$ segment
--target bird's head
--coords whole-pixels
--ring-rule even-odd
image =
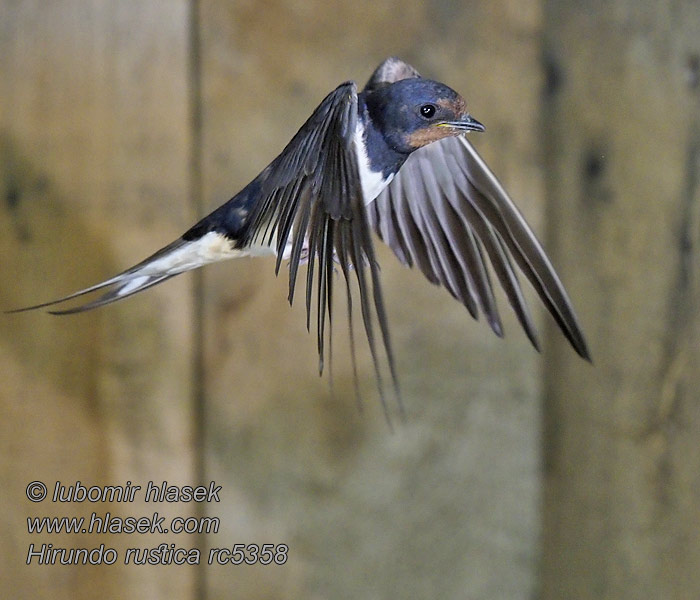
[[[467,113],[465,100],[456,92],[442,83],[422,78],[410,78],[377,88],[370,93],[365,100],[372,121],[380,130],[389,144],[395,151],[406,154],[428,144],[446,137],[459,135],[468,131],[484,131],[484,126]]]

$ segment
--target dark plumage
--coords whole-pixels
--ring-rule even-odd
[[[468,130],[481,131],[485,128],[468,114],[463,98],[444,84],[421,78],[413,67],[393,57],[380,64],[360,94],[354,82],[343,83],[326,97],[277,158],[240,192],[187,231],[183,236],[139,264],[106,281],[60,299],[20,310],[47,307],[104,288],[108,290],[94,301],[54,313],[65,314],[92,309],[129,296],[180,273],[219,260],[272,253],[277,256],[276,271],[285,259],[289,260],[289,302],[293,302],[300,265],[308,263],[304,286],[308,326],[315,313],[321,373],[323,369],[326,320],[331,320],[334,271],[337,266],[344,276],[349,315],[352,319],[352,278],[359,288],[359,306],[382,396],[379,340],[385,352],[395,390],[399,389],[371,233],[372,228],[404,264],[418,267],[430,282],[442,285],[476,317],[482,310],[497,336],[503,333],[489,275],[488,261],[534,347],[540,347],[517,277],[515,265],[524,273],[575,350],[588,360],[589,352],[568,297],[546,254],[514,204],[463,134]]]

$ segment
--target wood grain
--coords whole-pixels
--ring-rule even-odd
[[[697,79],[700,32],[700,4],[688,2],[643,3],[619,0],[607,3],[548,2],[546,13],[546,61],[548,93],[545,109],[550,230],[558,261],[570,275],[572,297],[579,299],[584,324],[589,333],[595,367],[583,368],[558,340],[547,345],[545,447],[546,468],[543,582],[543,598],[692,598],[700,596],[700,546],[695,532],[700,514],[700,454],[696,436],[700,425],[700,337],[699,243],[700,239],[700,102]]]
[[[216,507],[227,530],[209,540],[282,541],[290,545],[290,562],[283,567],[232,571],[224,568],[207,570],[207,590],[213,599],[236,595],[247,598],[416,597],[488,597],[529,598],[535,586],[538,446],[538,359],[509,313],[506,318],[507,341],[498,340],[443,291],[427,285],[421,275],[400,267],[391,252],[382,247],[379,259],[409,421],[391,433],[383,420],[366,348],[361,346],[360,372],[365,408],[360,414],[355,405],[342,301],[336,307],[333,393],[318,377],[314,338],[306,333],[302,304],[290,309],[286,303],[286,267],[275,280],[272,261],[239,261],[204,270],[204,374],[208,476],[224,483],[229,505]],[[539,224],[542,198],[537,162],[536,114],[538,101],[540,16],[537,2],[456,3],[300,2],[239,2],[204,0],[200,3],[203,118],[203,198],[213,208],[241,188],[278,153],[327,92],[348,78],[363,84],[379,61],[395,53],[416,66],[424,75],[444,81],[464,93],[475,116],[486,123],[488,133],[477,142],[535,224]]]
[[[192,217],[188,187],[189,128],[188,113],[188,18],[186,2],[127,2],[64,0],[53,2],[2,2],[0,6],[0,115],[1,270],[6,284],[0,288],[0,306],[11,308],[49,299],[104,279],[129,266],[181,232]],[[192,598],[193,571],[143,566],[25,566],[29,543],[51,542],[56,547],[92,547],[102,542],[123,554],[126,547],[154,545],[154,536],[27,535],[26,517],[45,514],[88,516],[94,510],[120,516],[142,516],[149,507],[139,503],[115,505],[32,505],[24,496],[25,485],[38,478],[52,488],[55,481],[102,485],[163,479],[193,481],[191,413],[192,328],[190,282],[184,279],[111,310],[62,319],[35,312],[0,318],[2,441],[2,589],[7,598]],[[160,514],[172,514],[174,509],[159,505]]]
[[[316,374],[315,342],[305,331],[303,306],[286,306],[286,271],[274,278],[272,261],[252,260],[212,266],[100,311],[63,319],[32,313],[0,317],[0,510],[0,587],[9,598],[319,598],[358,597],[531,598],[541,590],[544,598],[698,597],[698,443],[700,176],[700,17],[696,2],[457,2],[434,0],[422,3],[270,0],[60,0],[0,2],[0,298],[0,308],[12,308],[55,297],[112,276],[173,239],[198,217],[231,197],[276,155],[327,92],[347,78],[363,83],[380,60],[394,53],[461,92],[488,132],[473,139],[547,244],[575,303],[594,352],[595,368],[581,362],[554,330],[544,341],[544,361],[530,347],[501,295],[507,340],[498,340],[456,302],[378,249],[408,419],[390,433],[374,390],[368,352],[360,350],[363,411],[356,408],[343,320],[337,319],[332,391]],[[231,547],[236,543],[288,543],[290,559],[283,567],[26,567],[27,515],[90,515],[95,506],[32,505],[23,496],[33,479],[98,484],[218,481],[222,501],[204,509],[221,520],[220,533],[206,537],[108,536],[107,542],[120,550],[171,541],[180,546]],[[116,515],[197,514],[196,507],[139,504],[98,506]],[[100,545],[101,536],[61,535],[43,541],[74,547]],[[540,513],[544,519],[542,570],[539,581]],[[540,512],[542,445],[546,483]]]

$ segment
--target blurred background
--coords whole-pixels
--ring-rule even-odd
[[[543,240],[574,301],[593,353],[594,366],[579,360],[534,301],[544,335],[542,356],[531,348],[501,296],[507,338],[500,341],[441,290],[400,265],[385,247],[378,252],[408,419],[391,433],[382,415],[366,347],[359,352],[364,408],[356,407],[346,336],[336,329],[333,391],[317,374],[314,338],[305,332],[304,306],[287,306],[285,277],[274,278],[272,260],[235,261],[188,274],[123,303],[82,315],[58,318],[38,312],[0,317],[0,587],[7,598],[331,599],[346,598],[554,599],[699,598],[700,586],[700,4],[693,0],[522,0],[397,2],[328,0],[0,0],[0,308],[7,309],[58,297],[116,274],[167,243],[246,184],[276,155],[327,92],[349,78],[363,84],[380,61],[394,54],[461,92],[488,132],[471,137]],[[222,487],[218,504],[145,503],[140,492],[133,503],[31,503],[24,490],[32,482],[96,485],[196,484],[214,481]],[[28,534],[27,517],[104,515],[218,517],[217,534]],[[127,548],[156,548],[161,542],[203,551],[245,543],[289,545],[284,566],[123,565]],[[120,559],[112,566],[26,565],[29,544],[63,548],[114,547]]]

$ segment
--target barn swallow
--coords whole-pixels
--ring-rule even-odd
[[[30,310],[58,304],[98,290],[107,290],[99,298],[76,307],[49,311],[55,314],[69,314],[96,308],[127,297],[184,272],[224,259],[269,255],[276,256],[276,274],[284,260],[289,262],[289,303],[293,303],[299,267],[306,262],[305,297],[308,328],[315,312],[320,373],[324,369],[326,317],[331,322],[334,271],[339,268],[345,281],[353,365],[355,361],[352,319],[352,288],[357,284],[360,311],[382,398],[380,354],[382,347],[397,396],[398,382],[371,231],[386,243],[405,266],[417,266],[431,283],[443,286],[477,318],[481,309],[496,335],[504,335],[487,264],[492,268],[532,345],[540,347],[513,263],[524,273],[578,355],[590,360],[589,352],[567,293],[538,240],[505,190],[464,135],[469,131],[484,132],[484,126],[468,113],[463,97],[444,84],[421,77],[413,67],[393,56],[380,64],[360,93],[354,81],[345,82],[329,94],[278,156],[242,190],[175,240],[142,262],[105,281],[59,299],[18,310]]]

